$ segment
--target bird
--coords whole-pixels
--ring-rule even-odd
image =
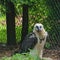
[[[48,34],[46,30],[44,28],[43,24],[39,23],[36,23],[33,28],[33,31],[25,36],[24,40],[21,42],[19,49],[19,53],[23,53],[21,54],[25,53],[29,53],[32,54],[32,52],[29,50],[36,51],[37,51],[37,55],[42,59],[44,46],[45,45]],[[36,52],[33,53],[34,55],[35,53]]]

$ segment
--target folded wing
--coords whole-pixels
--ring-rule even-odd
[[[37,40],[36,36],[33,32],[29,34],[28,34],[22,42],[20,46],[20,47],[19,53],[24,53],[29,52],[30,49],[33,49],[37,42]]]

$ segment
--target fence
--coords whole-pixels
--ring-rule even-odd
[[[52,48],[52,49],[60,49],[60,2],[58,0],[54,0],[52,1],[52,0],[49,1],[49,0],[46,0],[46,3],[45,6],[48,6],[46,8],[49,14],[47,16],[45,19],[44,16],[40,17],[40,15],[38,13],[42,13],[43,11],[41,12],[39,11],[36,14],[31,14],[31,13],[29,13],[29,29],[28,30],[29,30],[29,32],[32,31],[32,28],[34,24],[38,22],[44,23],[43,24],[46,30],[48,31],[49,34],[49,39],[47,40],[48,44],[50,44],[50,48]],[[13,29],[14,33],[16,33],[16,36],[15,37],[17,41],[20,41],[21,38],[21,29],[22,29],[21,23],[18,22],[21,22],[22,20],[21,20],[22,18],[21,16],[19,17],[20,21],[19,21],[17,19],[18,23],[20,23],[15,27],[16,28],[16,32],[14,31],[14,29]],[[1,35],[0,38],[2,38],[2,39],[0,39],[0,43],[2,43],[3,42],[4,43],[5,42],[6,43],[7,42],[6,27],[5,28],[4,30],[2,29],[0,31],[1,34],[0,35]],[[4,23],[5,25],[2,26],[6,26],[6,23],[5,23],[6,21],[4,21]],[[12,28],[12,25],[11,26],[10,28],[8,27],[9,29]],[[10,43],[12,40],[15,40],[15,39],[11,39]],[[32,12],[30,11],[31,9],[29,9],[29,12]],[[33,13],[35,12],[36,10],[35,11],[33,10]],[[10,23],[11,21],[10,21],[9,24],[12,24]],[[37,6],[34,6],[32,8]],[[14,24],[14,21],[13,24]],[[8,18],[8,16],[7,17]],[[27,18],[28,16],[26,18]],[[39,19],[41,19],[39,20]],[[2,31],[2,33],[1,32]],[[22,8],[22,7],[21,7]],[[30,7],[29,7],[30,8]],[[8,14],[9,15],[9,14]],[[38,18],[38,19],[37,18]],[[13,19],[12,19],[13,20]],[[17,23],[16,23],[17,24]],[[20,24],[20,25],[19,25]],[[26,26],[26,25],[25,25]],[[4,28],[4,27],[3,28]],[[8,33],[7,33],[8,34]],[[15,34],[14,35],[15,35]],[[13,38],[13,37],[12,37]],[[9,38],[8,39],[9,39]]]

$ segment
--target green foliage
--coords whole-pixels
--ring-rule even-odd
[[[6,20],[6,16],[4,15],[0,15],[0,22],[4,20]]]
[[[21,38],[21,34],[22,26],[16,26],[16,38],[17,42],[20,42]]]
[[[2,26],[0,23],[0,42],[2,43],[6,43],[7,37],[6,30],[6,26]]]
[[[32,31],[33,27],[34,24],[38,22],[40,22],[44,24],[45,26],[46,24],[45,29],[48,30],[52,28],[50,27],[49,29],[49,22],[46,21],[46,19],[48,16],[49,15],[48,10],[46,5],[46,1],[44,0],[10,0],[14,3],[16,10],[16,15],[22,15],[22,6],[23,4],[27,4],[29,8],[29,29],[28,29],[30,33]],[[20,26],[18,27],[17,25],[16,30],[16,39],[18,43],[21,39],[21,30],[22,26]],[[6,42],[6,33],[5,36],[0,39],[3,40]],[[4,7],[6,6],[2,5],[4,4],[0,5],[2,7],[0,9],[3,10],[6,9]],[[5,32],[1,32],[2,36],[3,36],[3,35],[6,31],[6,28],[5,31]],[[7,3],[5,1],[2,3]],[[4,14],[6,13],[2,13],[0,14]],[[0,31],[4,31],[3,29]],[[48,27],[47,25],[48,23]],[[2,11],[2,12],[3,12],[4,11]],[[1,20],[2,20],[2,19],[1,18]],[[2,26],[1,25],[1,27],[2,27]]]
[[[0,24],[0,43],[6,43],[7,41],[7,35],[6,26],[4,26]],[[21,39],[21,31],[22,27],[20,26],[18,27],[17,25],[16,30],[16,39],[18,43]]]
[[[0,16],[3,16],[5,14],[6,10],[5,7],[6,9],[5,4],[5,0],[0,0]]]
[[[40,59],[39,58],[36,54],[36,56],[33,56],[29,54],[24,55],[22,54],[17,54],[15,55],[14,55],[10,57],[4,57],[0,60],[42,60]]]
[[[50,36],[51,36],[51,40],[55,41],[54,42],[55,45],[58,39],[59,41],[60,37],[58,36],[60,32],[60,23],[59,25],[60,19],[60,13],[59,15],[60,11],[59,9],[60,5],[59,2],[60,4],[60,2],[55,1],[53,0],[54,1],[50,0],[52,1],[48,0],[11,0],[14,4],[16,9],[16,13],[17,17],[18,15],[22,16],[22,10],[23,4],[24,4],[28,5],[29,9],[29,13],[28,11],[29,15],[29,29],[28,29],[30,33],[33,29],[34,24],[38,22],[38,23],[42,23],[44,26],[46,30],[46,32],[47,30]],[[16,27],[16,36],[17,42],[19,42],[21,38],[21,28],[23,27],[19,26],[21,27]],[[4,3],[5,5],[5,0],[1,2],[0,7],[0,17],[3,15],[5,15],[5,7]],[[4,33],[5,35],[6,33],[6,29],[2,29],[0,30],[1,32],[0,33],[1,37],[0,36],[1,41],[2,39],[5,40],[7,39],[5,38],[6,36],[7,35],[4,36]],[[46,47],[49,48],[50,46],[49,42],[48,44],[47,42]],[[3,20],[3,18],[0,18],[0,20]],[[2,38],[1,38],[3,35],[4,37]],[[2,27],[1,25],[0,27]],[[3,31],[3,32],[2,33],[2,31]],[[2,34],[2,35],[1,35],[1,34]]]
[[[51,26],[50,26],[48,21],[47,20],[49,14],[49,10],[47,9],[46,0],[38,0],[40,1],[37,0],[36,3],[29,7],[29,30],[32,30],[33,25],[36,23],[43,23],[44,26],[46,30],[50,30],[51,28]]]
[[[49,42],[46,42],[45,47],[45,48],[49,49],[50,47],[51,46]]]

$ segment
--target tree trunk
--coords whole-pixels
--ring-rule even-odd
[[[6,17],[7,29],[7,44],[10,45],[16,45],[16,41],[15,28],[15,9],[14,4],[10,1],[7,0],[6,3]]]
[[[22,31],[21,42],[23,41],[25,37],[28,33],[28,5],[25,5],[24,3],[23,8],[23,16],[22,27]]]

